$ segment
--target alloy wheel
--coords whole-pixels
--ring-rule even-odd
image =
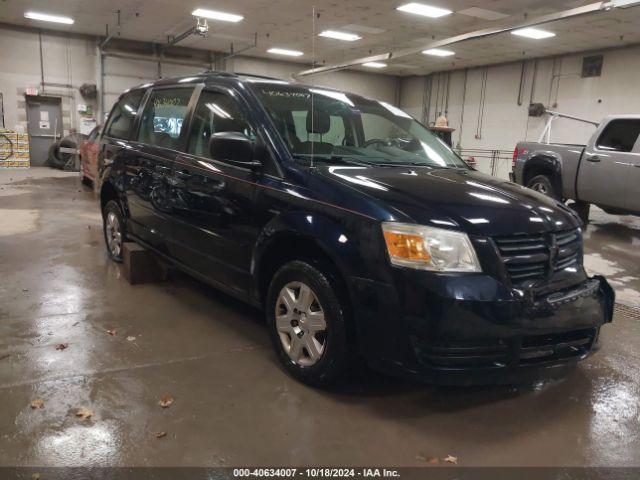
[[[113,212],[108,212],[105,225],[107,242],[109,250],[114,257],[118,257],[120,255],[122,248],[122,235],[120,227],[120,223],[117,215]]]
[[[541,183],[534,183],[531,188],[536,191],[543,194],[548,195],[548,191],[546,185],[545,185]]]
[[[324,311],[314,291],[307,284],[300,282],[290,282],[283,287],[278,296],[275,307],[275,325],[284,350],[292,361],[297,365],[307,367],[314,365],[321,359],[326,347],[326,333],[327,327]]]

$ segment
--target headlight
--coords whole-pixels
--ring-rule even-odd
[[[481,268],[471,241],[465,233],[437,228],[417,225],[389,222],[382,222],[382,228],[391,264],[425,270],[448,272],[480,272]]]

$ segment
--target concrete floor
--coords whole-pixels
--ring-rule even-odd
[[[106,259],[98,210],[91,191],[80,186],[78,176],[42,169],[20,172],[0,171],[0,466],[91,466],[344,465],[422,466],[431,457],[458,456],[459,465],[505,466],[640,466],[640,323],[628,311],[618,310],[613,324],[603,329],[603,348],[566,378],[522,387],[480,388],[434,388],[365,373],[349,387],[333,393],[308,388],[290,379],[278,366],[259,312],[178,273],[165,283],[131,287],[123,278],[119,267]],[[631,248],[640,242],[639,222],[603,217],[598,213],[586,236],[592,270],[609,269],[618,285],[634,292],[626,297],[638,299],[638,261]],[[164,394],[175,398],[171,407],[163,409],[157,403]],[[91,409],[93,415],[85,421],[75,416],[77,408]],[[43,408],[30,409],[30,401],[43,399]],[[60,343],[69,344],[63,351],[55,348]]]

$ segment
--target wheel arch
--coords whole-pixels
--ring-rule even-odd
[[[262,304],[266,296],[270,280],[279,267],[288,261],[296,259],[306,260],[315,265],[327,264],[346,286],[351,269],[344,258],[354,254],[354,247],[348,244],[348,238],[346,234],[342,233],[345,229],[336,222],[325,217],[321,217],[316,214],[308,215],[298,213],[275,219],[262,232],[254,248],[251,268],[254,281],[254,297]],[[347,241],[342,243],[343,237]]]
[[[100,208],[102,213],[107,203],[112,200],[118,202],[126,219],[127,212],[125,202],[123,202],[121,193],[118,189],[110,179],[106,179],[100,186]]]
[[[562,188],[561,171],[561,164],[559,158],[551,153],[542,154],[536,155],[528,159],[524,167],[522,184],[527,187],[529,183],[535,176],[544,175],[549,178],[556,192],[561,196],[563,192]]]

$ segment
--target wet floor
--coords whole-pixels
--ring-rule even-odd
[[[99,214],[90,190],[80,186],[77,176],[35,169],[30,172],[0,172],[0,465],[66,465],[174,466],[189,465],[426,465],[429,458],[455,455],[461,465],[627,466],[640,464],[640,322],[627,312],[618,311],[613,324],[603,329],[601,350],[563,380],[545,381],[524,387],[438,388],[407,383],[368,372],[354,379],[353,385],[336,392],[318,391],[294,382],[278,366],[259,312],[178,273],[159,284],[130,286],[104,253]],[[586,234],[587,252],[595,260],[592,269],[607,268],[621,287],[637,292],[637,244],[640,240],[640,225],[598,216]],[[157,404],[164,395],[174,398],[168,409]],[[79,409],[86,409],[89,419],[75,416]],[[33,400],[42,400],[42,408],[30,408]]]

